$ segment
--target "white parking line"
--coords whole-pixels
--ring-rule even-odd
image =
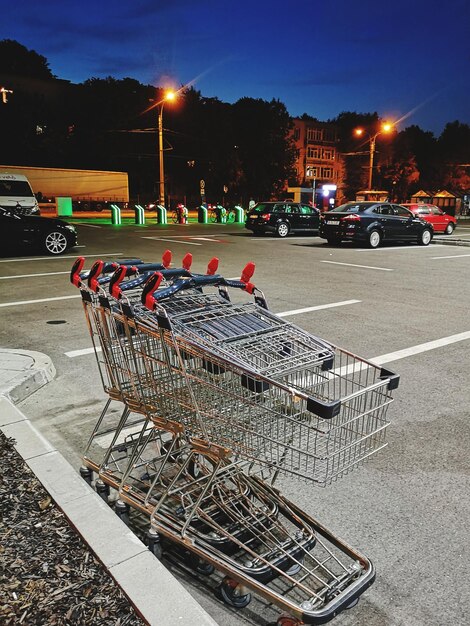
[[[0,304],[0,308],[15,306],[19,306],[23,305],[40,303],[44,302],[57,301],[71,299],[81,298],[81,295],[74,295],[70,296],[66,296],[46,298],[42,299],[30,300],[12,302],[4,303]]]
[[[420,246],[417,245],[413,246],[398,246],[388,247],[388,246],[376,248],[372,248],[356,249],[355,252],[374,252],[397,251],[424,251],[431,248],[424,246]],[[444,244],[433,244],[432,249],[441,247],[445,247]]]
[[[325,263],[339,265],[352,267],[370,269],[384,271],[394,271],[394,269],[369,266],[353,264],[341,262],[336,262],[332,261],[322,260],[321,263]]]
[[[0,280],[13,279],[24,278],[35,277],[48,276],[66,274],[70,274],[70,271],[63,271],[59,272],[39,273],[34,274],[20,275],[4,276],[0,276]]]
[[[380,365],[425,352],[448,345],[470,339],[470,331],[465,332],[453,335],[407,348],[375,357],[371,358],[370,360],[379,365]]]
[[[462,254],[458,255],[443,256],[437,257],[431,257],[431,260],[446,259],[450,259],[464,257],[470,257],[470,254]]]
[[[76,254],[75,256],[71,255],[72,256],[50,256],[44,257],[22,258],[14,258],[4,259],[0,260],[0,263],[29,261],[50,260],[77,259]],[[115,252],[111,253],[95,254],[91,255],[85,254],[86,258],[97,258],[113,256],[118,256],[124,254],[121,252]]]
[[[199,246],[204,245],[200,243],[190,242],[186,240],[182,240],[170,239],[158,237],[146,236],[144,236],[141,238],[148,239],[159,241],[163,241],[175,243],[180,243],[190,245],[195,245]]]
[[[87,349],[75,350],[71,351],[64,353],[64,354],[70,358],[73,358],[85,355],[92,354],[96,351],[94,348],[85,348]],[[101,352],[101,348],[97,346],[96,350],[97,352]]]
[[[362,302],[359,300],[350,300],[346,301],[338,302],[328,304],[315,306],[283,312],[277,314],[278,317],[287,317],[293,315],[299,314],[326,309],[353,304]]]

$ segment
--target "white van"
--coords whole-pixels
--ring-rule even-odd
[[[5,173],[7,172],[0,172],[0,207],[8,209],[12,209],[16,212],[25,215],[40,215],[38,203],[28,180],[24,175]]]

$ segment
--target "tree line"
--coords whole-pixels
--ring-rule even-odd
[[[77,85],[53,76],[46,58],[16,41],[5,39],[0,42],[0,84],[12,90],[7,104],[0,103],[0,162],[4,164],[34,166],[128,171],[131,197],[143,203],[158,198],[158,144],[157,131],[158,103],[164,97],[163,89],[143,84],[132,78],[91,78]],[[296,154],[292,136],[292,120],[284,104],[278,100],[269,101],[245,97],[232,104],[205,97],[193,87],[181,90],[175,103],[165,105],[163,117],[166,190],[170,198],[170,203],[184,201],[190,206],[200,203],[199,184],[204,179],[208,201],[247,204],[250,197],[265,199],[281,196],[286,185],[301,185],[294,168]],[[461,190],[470,188],[469,170],[470,156],[470,126],[454,121],[447,124],[439,137],[414,125],[394,133],[393,137],[378,136],[374,185],[393,191],[396,200],[403,201],[419,188],[429,189],[448,188]],[[361,126],[374,133],[381,121],[377,113],[344,112],[328,121],[337,125],[339,138],[338,147],[344,162],[342,188],[344,198],[353,197],[358,188],[364,188],[367,175],[367,146],[361,146],[353,135],[354,127]]]

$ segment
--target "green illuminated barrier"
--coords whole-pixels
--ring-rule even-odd
[[[138,225],[144,225],[145,223],[145,213],[144,208],[140,205],[135,205],[135,223]]]
[[[198,223],[202,223],[207,224],[208,222],[208,209],[204,206],[202,205],[198,207]]]
[[[110,204],[112,224],[115,225],[120,225],[122,224],[121,217],[121,211],[120,207],[114,204]]]
[[[244,210],[241,206],[237,205],[234,207],[235,215],[235,220],[233,220],[237,223],[244,223],[245,221],[245,214]]]
[[[56,199],[57,209],[57,213],[58,217],[71,217],[73,214],[72,205],[72,201],[71,197],[57,197]]]
[[[217,214],[217,222],[225,224],[227,221],[227,211],[224,206],[219,205],[218,204],[216,208]]]
[[[167,224],[167,212],[166,208],[161,205],[157,205],[156,208],[157,216],[157,220],[159,224]]]

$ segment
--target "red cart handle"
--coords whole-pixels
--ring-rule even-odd
[[[89,289],[95,293],[97,293],[99,289],[99,284],[98,279],[101,274],[103,270],[104,262],[101,260],[97,260],[93,265],[89,273],[87,281]]]
[[[70,280],[73,285],[80,288],[81,284],[80,273],[83,268],[85,261],[85,257],[78,257],[75,261],[72,267],[70,275]]]
[[[165,268],[169,268],[169,267],[171,264],[172,258],[172,254],[171,250],[168,249],[163,253],[162,258],[162,263]]]
[[[214,275],[216,272],[218,268],[219,263],[219,259],[216,257],[214,257],[208,262],[206,274],[209,275]]]
[[[164,276],[159,272],[154,272],[147,281],[144,286],[142,291],[141,300],[143,305],[150,310],[153,311],[155,307],[156,301],[153,295],[158,288]]]

